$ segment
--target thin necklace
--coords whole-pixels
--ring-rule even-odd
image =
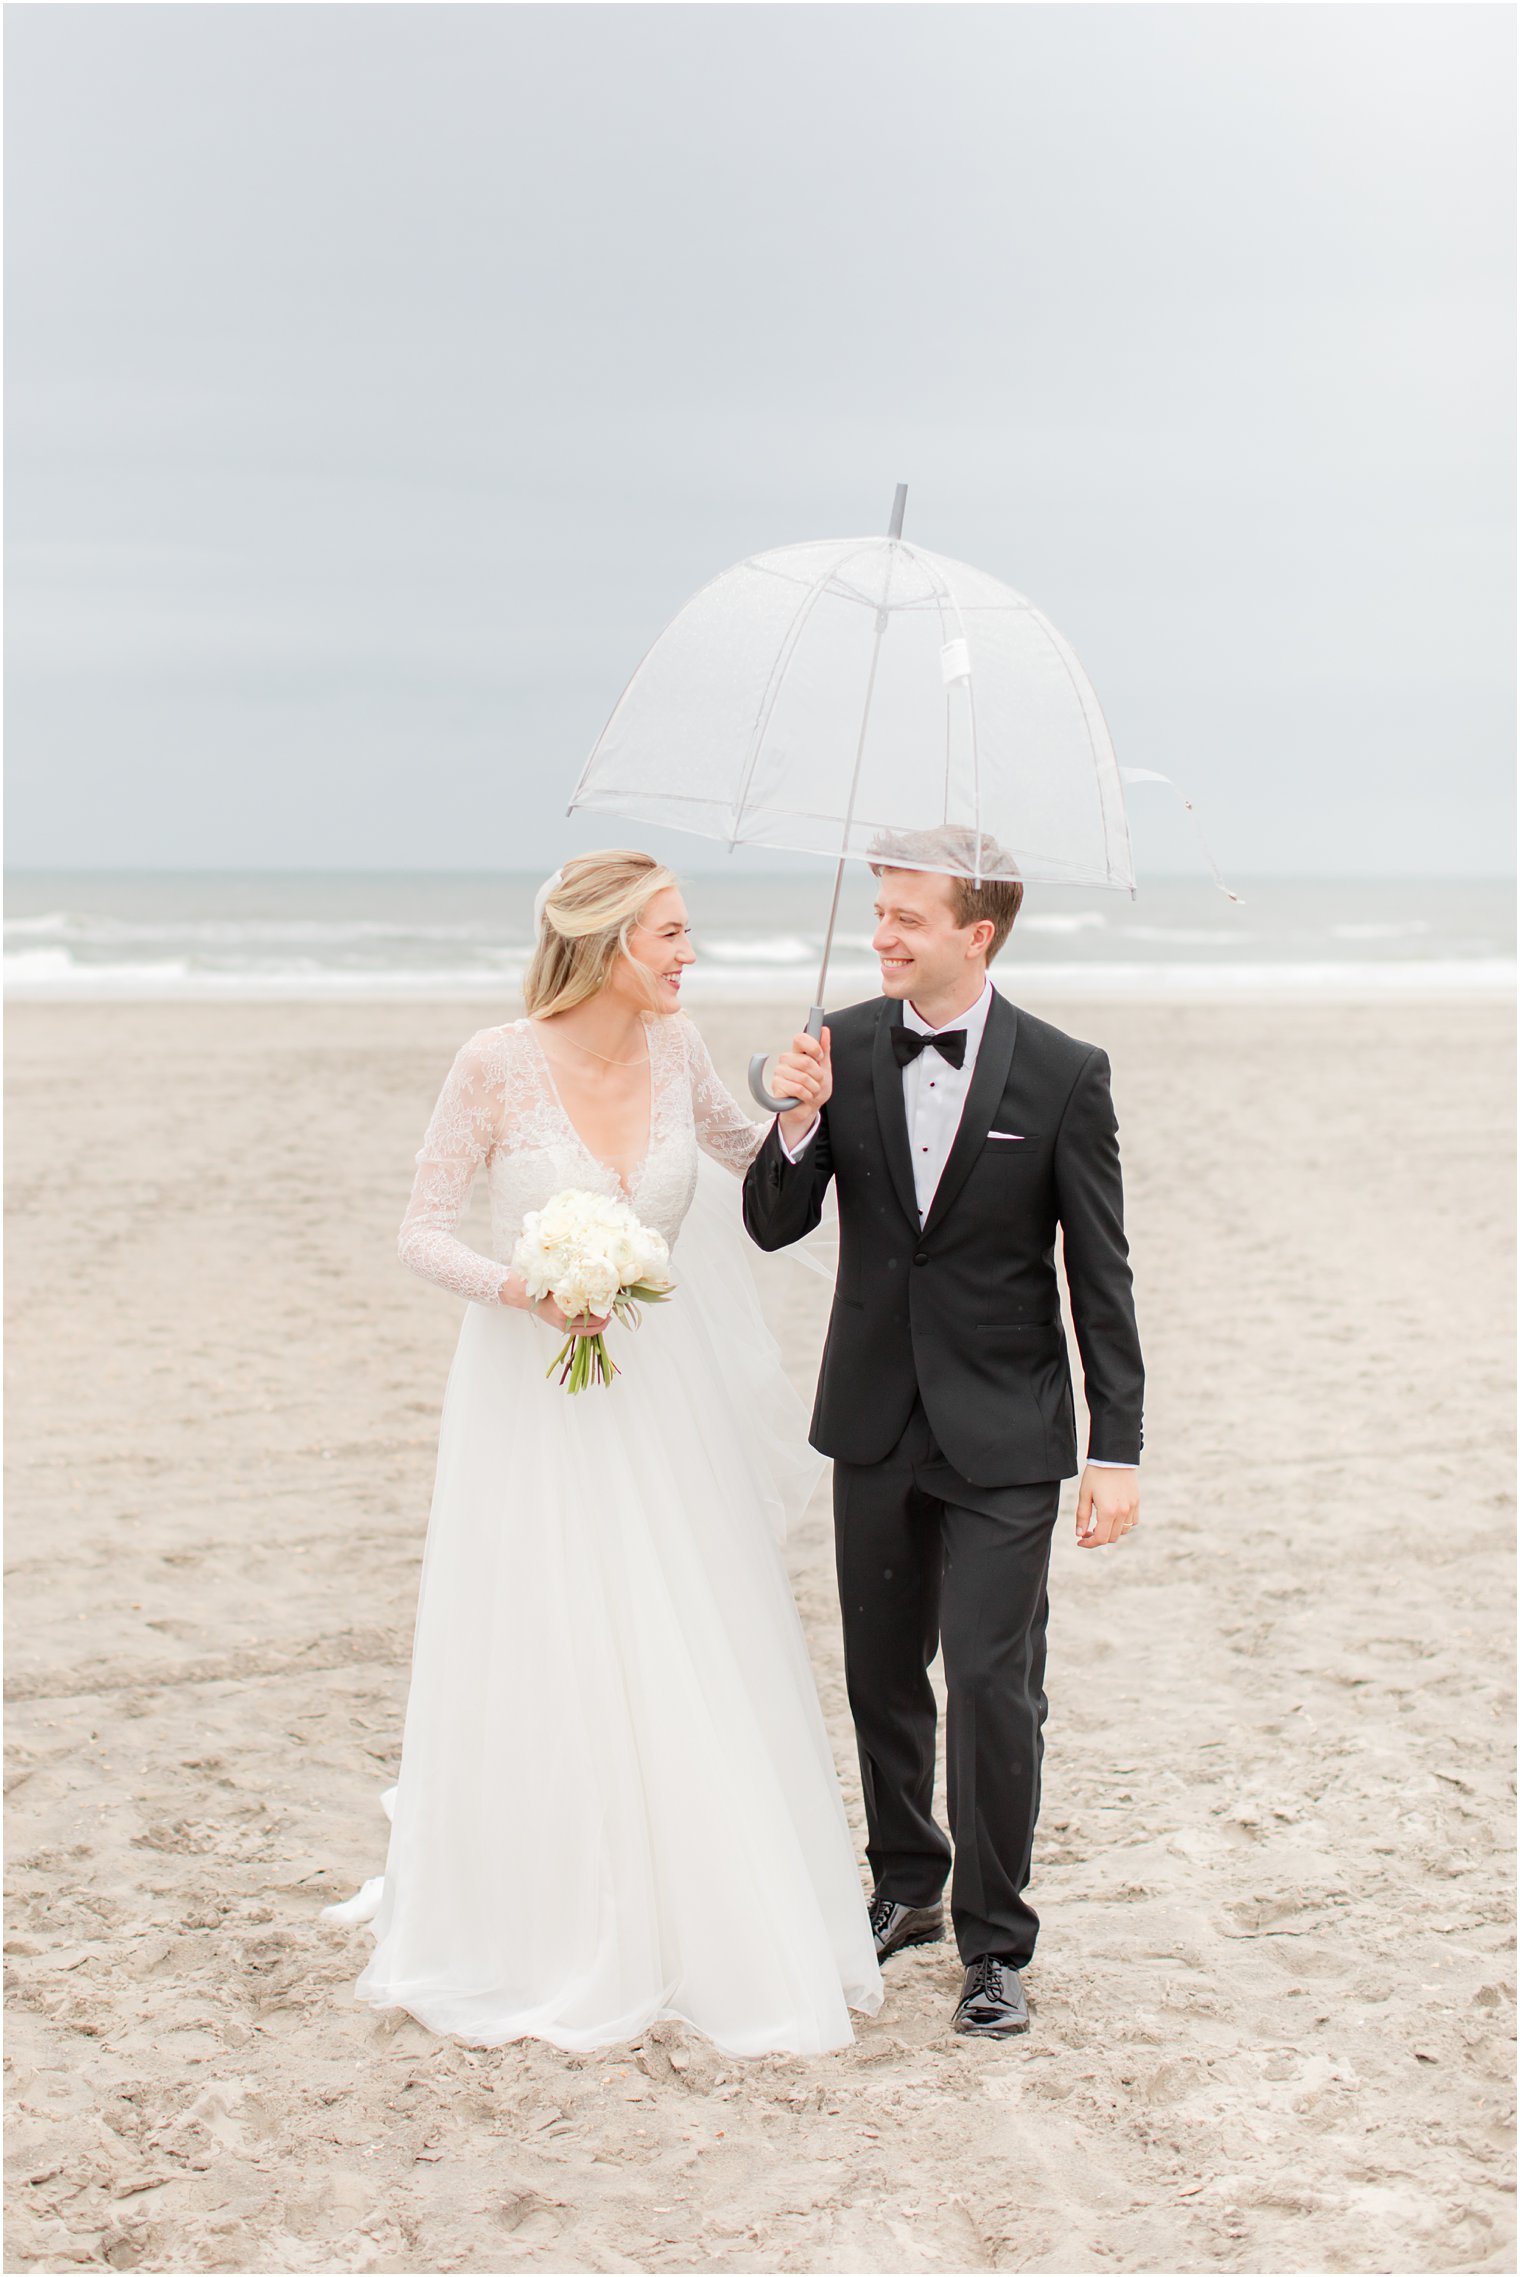
[[[595,1051],[590,1047],[581,1043],[572,1036],[567,1035],[566,1040],[575,1047],[608,1064],[620,1066],[628,1066],[644,1064],[648,1057],[647,1046],[645,1052],[630,1060],[615,1059]]]

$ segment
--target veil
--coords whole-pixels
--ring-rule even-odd
[[[786,1374],[779,1345],[765,1317],[755,1266],[764,1264],[743,1229],[738,1181],[704,1153],[700,1158],[695,1196],[672,1249],[671,1268],[682,1298],[707,1320],[735,1395],[730,1409],[753,1477],[761,1483],[775,1536],[780,1542],[801,1517],[827,1462],[807,1439],[809,1408]],[[812,1269],[831,1274],[833,1267],[811,1259]]]

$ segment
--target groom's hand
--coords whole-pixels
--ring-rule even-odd
[[[787,1146],[795,1146],[807,1135],[824,1103],[831,1097],[832,1086],[830,1032],[826,1025],[819,1040],[803,1033],[797,1035],[789,1049],[778,1055],[775,1068],[777,1095],[796,1098],[798,1105],[779,1116],[780,1133]]]
[[[1104,1546],[1122,1538],[1139,1523],[1139,1486],[1137,1470],[1086,1466],[1081,1476],[1076,1514],[1076,1535],[1079,1548]]]

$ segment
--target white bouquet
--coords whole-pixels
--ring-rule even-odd
[[[511,1262],[533,1300],[548,1296],[569,1320],[610,1313],[626,1326],[638,1326],[641,1303],[663,1302],[671,1292],[666,1241],[657,1231],[643,1225],[629,1205],[586,1190],[567,1189],[553,1196],[540,1210],[527,1213]],[[574,1394],[592,1382],[608,1385],[618,1370],[608,1353],[602,1333],[588,1337],[571,1333],[545,1372],[547,1377],[560,1368],[560,1383]]]

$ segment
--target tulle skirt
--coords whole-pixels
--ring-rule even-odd
[[[555,1347],[545,1326],[516,1310],[469,1307],[447,1386],[416,1622],[411,1682],[383,1886],[370,1885],[375,1946],[355,1997],[480,2045],[533,2035],[574,2050],[630,2039],[661,2017],[683,2017],[729,2053],[818,2052],[850,2041],[849,2008],[875,2013],[882,1993],[856,1860],[783,1554],[786,1520],[804,1505],[820,1468],[755,1298],[731,1178],[705,1164],[697,1199],[673,1250],[677,1296],[607,1339],[623,1373],[570,1398],[543,1374]]]

